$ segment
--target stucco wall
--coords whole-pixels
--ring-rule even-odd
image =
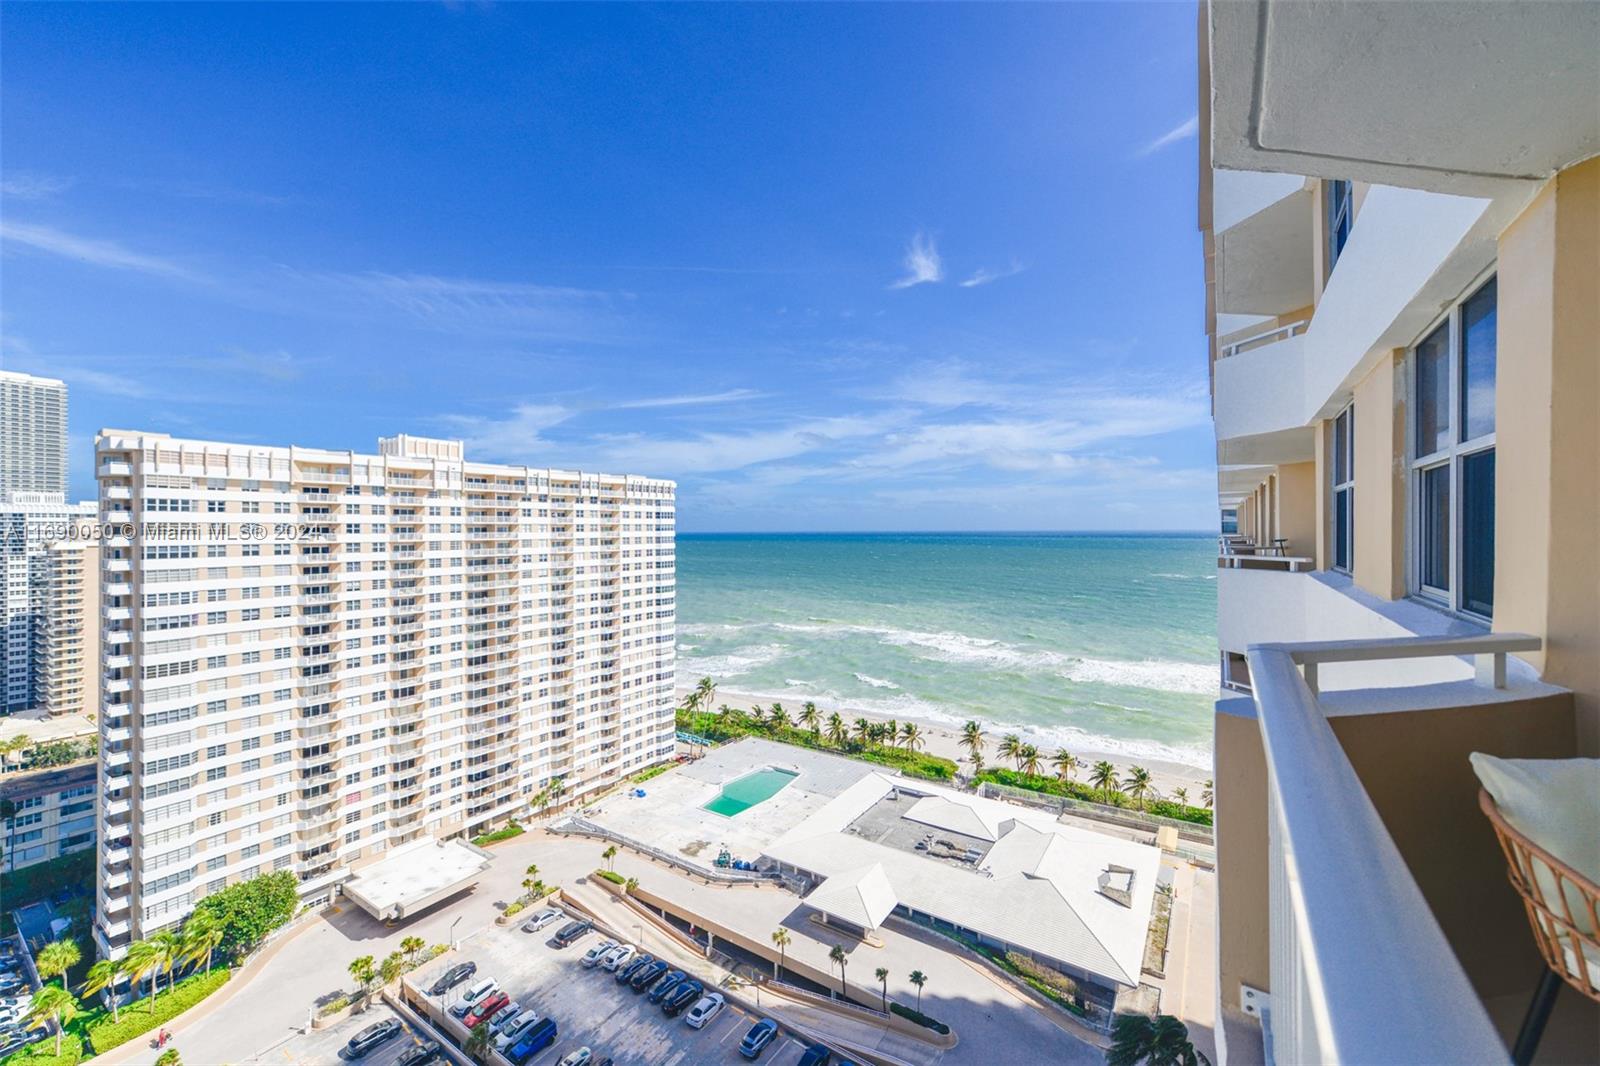
[[[1277,474],[1277,535],[1289,539],[1289,554],[1297,556],[1311,556],[1316,549],[1318,512],[1317,500],[1318,484],[1315,463],[1308,462],[1279,466]]]
[[[1248,699],[1220,700],[1214,718],[1215,828],[1218,853],[1217,886],[1217,948],[1220,1001],[1224,1009],[1240,1009],[1240,982],[1262,989],[1270,989],[1267,839],[1267,771],[1260,733],[1252,702]]]
[[[1402,352],[1389,352],[1355,388],[1355,449],[1354,462],[1356,504],[1353,578],[1363,589],[1390,600],[1406,594],[1404,553],[1405,509],[1405,392],[1402,376]]]

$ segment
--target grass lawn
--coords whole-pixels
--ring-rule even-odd
[[[74,1066],[89,1055],[103,1053],[164,1025],[220,988],[231,976],[229,969],[218,967],[208,973],[195,974],[180,980],[172,990],[163,989],[152,1004],[148,996],[120,1009],[120,1020],[114,1020],[112,1012],[96,1007],[84,1010],[67,1025],[61,1041],[62,1053],[56,1056],[54,1038],[41,1041],[6,1058],[4,1066]]]

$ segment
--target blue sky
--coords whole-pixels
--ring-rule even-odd
[[[7,368],[61,376],[70,383],[75,495],[92,495],[91,436],[102,425],[219,439],[371,450],[378,436],[400,431],[466,439],[469,457],[675,477],[683,530],[1196,529],[1214,525],[1214,480],[1205,377],[1202,262],[1196,219],[1194,8],[1186,3],[989,6],[7,5],[0,68],[0,360]]]

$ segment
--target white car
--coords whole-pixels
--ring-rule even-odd
[[[559,1066],[584,1066],[592,1059],[592,1052],[589,1047],[584,1046],[570,1053],[560,1060]]]
[[[619,946],[617,941],[606,939],[592,947],[581,959],[581,964],[587,968],[591,968],[598,964],[607,953]]]
[[[540,1018],[532,1009],[522,1010],[515,1018],[510,1020],[494,1039],[493,1043],[496,1050],[503,1052],[517,1042]]]
[[[604,970],[614,972],[622,965],[632,959],[637,952],[633,945],[623,944],[614,948],[601,960],[600,965]]]
[[[524,933],[535,933],[561,920],[565,915],[561,911],[554,908],[546,908],[537,913],[521,926]]]
[[[493,1016],[490,1023],[491,1032],[497,1034],[513,1023],[522,1014],[522,1007],[518,1002],[513,1000],[503,1005]]]
[[[469,988],[458,1002],[449,1009],[451,1014],[457,1018],[463,1018],[477,1005],[498,990],[498,982],[491,978],[484,978]]]
[[[701,998],[691,1007],[686,1016],[686,1022],[692,1028],[701,1029],[718,1014],[725,1004],[724,996],[720,993],[709,993]]]

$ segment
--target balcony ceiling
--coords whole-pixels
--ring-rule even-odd
[[[1220,168],[1294,173],[1474,195],[1494,194],[1508,182],[1543,179],[1600,151],[1600,3],[1486,3],[1445,0],[1432,3],[1335,2],[1324,0],[1269,4],[1258,0],[1215,0],[1210,5],[1214,164]]]
[[[1288,195],[1216,236],[1215,294],[1217,313],[1276,316],[1311,305],[1314,294],[1311,194],[1304,190]]]
[[[1217,461],[1220,467],[1274,466],[1313,461],[1315,457],[1315,428],[1305,426],[1247,436],[1217,442]]]

